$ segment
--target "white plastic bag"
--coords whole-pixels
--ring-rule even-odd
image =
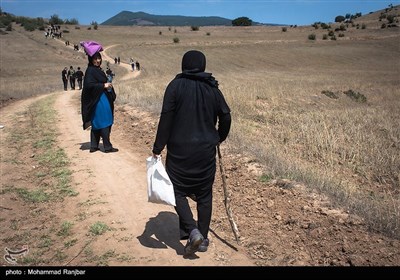
[[[165,169],[160,157],[155,158],[151,156],[146,159],[147,169],[148,198],[148,201],[154,203],[176,206],[173,185]]]

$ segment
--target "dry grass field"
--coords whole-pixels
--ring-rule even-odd
[[[329,31],[311,26],[288,27],[284,33],[280,26],[234,27],[200,27],[198,31],[193,31],[188,27],[121,27],[99,26],[98,30],[88,30],[87,26],[62,26],[62,30],[69,30],[61,40],[45,39],[41,31],[27,32],[15,25],[13,31],[1,35],[0,94],[3,107],[15,100],[62,90],[60,72],[65,67],[71,65],[85,69],[87,62],[84,54],[64,45],[66,39],[72,44],[85,40],[95,40],[107,47],[107,55],[111,57],[120,56],[123,63],[127,63],[131,57],[141,63],[140,75],[130,80],[119,80],[128,70],[109,63],[116,74],[115,87],[118,94],[117,103],[120,108],[133,108],[151,115],[156,120],[160,110],[164,91],[168,83],[180,70],[181,57],[187,50],[196,49],[203,51],[207,58],[206,70],[216,77],[232,111],[233,122],[230,135],[224,144],[229,178],[236,178],[238,184],[233,184],[233,201],[239,201],[236,210],[243,230],[252,231],[249,227],[257,213],[247,215],[245,209],[266,212],[270,206],[263,194],[265,189],[254,187],[260,184],[276,186],[284,192],[296,185],[303,185],[308,192],[325,195],[331,206],[358,217],[370,231],[397,240],[400,236],[400,27],[382,29],[376,13],[355,19],[355,24],[366,24],[365,30],[349,25],[345,31],[336,31],[336,40],[322,39]],[[247,242],[249,253],[259,265],[318,264],[344,265],[346,261],[332,260],[328,262],[311,260],[304,263],[281,259],[274,263],[261,253],[265,245]],[[390,265],[394,263],[374,260],[369,264]],[[280,220],[277,210],[271,216],[274,221]],[[397,6],[393,11],[400,19],[400,10]],[[309,40],[309,34],[316,34],[316,40]],[[250,181],[248,174],[253,174],[257,181]],[[351,264],[367,264],[353,259]],[[147,145],[150,150],[152,138]],[[173,38],[180,38],[176,44]]]

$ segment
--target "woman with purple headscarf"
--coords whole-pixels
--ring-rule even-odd
[[[91,126],[90,149],[90,153],[100,150],[99,145],[100,139],[101,137],[103,141],[104,153],[115,152],[119,151],[112,146],[110,139],[111,128],[114,121],[114,103],[116,96],[112,83],[108,82],[106,75],[100,66],[102,62],[102,57],[100,53],[103,49],[101,45],[92,41],[87,42],[80,42],[88,56],[88,66],[85,72],[81,101],[81,109],[83,125],[83,129],[87,129]]]

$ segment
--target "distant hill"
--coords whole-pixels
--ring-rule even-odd
[[[141,25],[152,26],[232,26],[232,20],[230,19],[214,16],[205,16],[201,17],[185,16],[173,15],[175,16],[167,15],[154,15],[143,12],[137,12],[123,11],[100,24],[100,25],[123,26]],[[259,23],[253,22],[253,25],[262,25]],[[272,25],[271,23],[266,25]]]

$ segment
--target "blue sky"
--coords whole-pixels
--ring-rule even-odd
[[[95,21],[100,24],[122,11],[141,12],[158,15],[208,16],[218,16],[233,19],[244,16],[256,22],[278,24],[307,25],[317,22],[334,22],[335,16],[360,13],[364,16],[370,12],[387,8],[391,3],[395,6],[400,4],[400,0],[393,1],[373,0],[338,0],[334,1],[326,0],[204,0],[144,0],[140,1],[124,0],[38,0],[0,0],[2,12],[11,13],[17,16],[38,17],[49,18],[53,15],[57,15],[62,19],[77,19],[80,24],[86,25]]]

